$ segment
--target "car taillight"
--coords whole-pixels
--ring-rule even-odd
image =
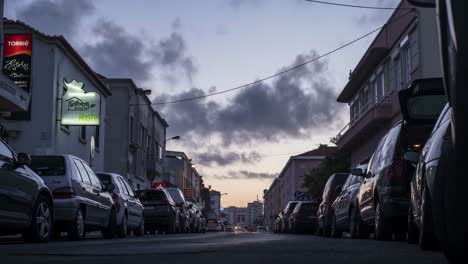
[[[112,198],[116,207],[120,207],[121,206],[120,202],[120,198],[121,198],[119,193],[113,193],[112,196]]]
[[[406,183],[407,181],[403,174],[403,161],[399,160],[395,160],[389,165],[387,173],[390,184],[391,185],[400,185]]]
[[[53,192],[53,197],[56,198],[69,198],[74,197],[74,192],[72,187],[59,187],[61,188],[56,188]]]

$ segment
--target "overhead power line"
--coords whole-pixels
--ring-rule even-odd
[[[340,3],[324,1],[308,0],[304,0],[306,1],[321,4],[337,6],[346,7],[356,8],[365,9],[384,10],[394,10],[398,8],[396,7],[387,7],[369,6],[357,5]],[[404,9],[406,8],[401,8]]]
[[[369,36],[382,29],[387,25],[396,21],[402,18],[411,13],[415,9],[411,9],[411,10],[404,14],[391,20],[382,26],[363,35],[347,43],[336,48],[317,57],[311,59],[303,63],[299,64],[287,69],[281,71],[277,73],[260,79],[255,81],[232,88],[198,96],[170,101],[162,102],[157,102],[151,104],[153,105],[162,105],[178,103],[196,100],[205,98],[221,94],[227,93],[232,91],[237,90],[256,84],[261,83],[265,81],[295,70],[318,60],[329,55],[347,47]],[[144,105],[142,104],[131,104],[131,106],[138,105]]]

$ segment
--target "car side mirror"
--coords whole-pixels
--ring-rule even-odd
[[[343,186],[339,185],[335,187],[334,191],[336,194],[340,194],[341,192],[342,187]]]
[[[28,154],[24,153],[19,153],[17,156],[17,162],[16,162],[18,166],[27,165],[29,165],[31,161],[31,157]]]
[[[105,190],[106,191],[110,193],[114,191],[115,189],[115,185],[112,183],[110,183],[106,185]]]
[[[405,160],[410,162],[414,164],[418,163],[419,159],[420,153],[419,151],[408,151],[404,153],[403,158]]]
[[[362,169],[360,168],[355,168],[351,169],[351,174],[357,176],[364,176],[364,173]]]

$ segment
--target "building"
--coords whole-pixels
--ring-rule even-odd
[[[119,174],[127,178],[136,190],[150,188],[154,180],[162,177],[163,171],[163,160],[165,156],[166,136],[167,123],[153,107],[151,102],[148,97],[151,91],[138,88],[135,84],[132,79],[118,78],[108,78],[101,76],[102,80],[109,88],[112,92],[112,96],[108,99],[107,106],[107,113],[108,111],[105,133],[105,171]]]
[[[229,206],[229,207],[223,209],[222,213],[226,214],[227,219],[227,223],[230,225],[245,227],[249,225],[248,222],[248,217],[249,213],[248,208],[244,207]]]
[[[187,156],[184,152],[172,151],[166,151],[166,157],[165,159],[163,177],[159,178],[158,181],[164,182],[165,185],[170,186],[176,186],[182,190],[186,199],[197,204],[202,207],[201,190],[202,180],[200,175],[195,168],[195,164]]]
[[[401,112],[398,97],[398,91],[406,88],[414,79],[441,77],[440,57],[438,43],[436,16],[434,9],[424,8],[415,8],[402,0],[387,22],[386,26],[382,28],[350,75],[349,80],[337,99],[338,102],[348,104],[350,108],[350,123],[336,136],[339,150],[349,152],[352,166],[368,162],[382,136],[397,122],[401,119]]]
[[[259,225],[263,225],[263,203],[262,204],[259,200],[252,202],[247,204],[247,215],[246,224],[251,227],[255,227]]]
[[[24,23],[5,19],[4,24],[5,37],[13,40],[7,45],[24,46],[32,43],[32,49],[22,54],[22,60],[30,63],[27,68],[29,77],[18,81],[31,95],[30,106],[28,111],[13,113],[0,120],[1,125],[4,129],[7,142],[17,151],[35,154],[69,154],[77,156],[88,162],[94,170],[104,170],[104,133],[106,125],[106,104],[111,92],[101,80],[63,36],[49,36]],[[24,71],[11,76],[24,76]],[[27,40],[15,40],[17,38]]]
[[[221,194],[219,191],[211,190],[210,191],[210,211],[209,211],[207,216],[210,218],[218,219],[220,215],[221,209]]]
[[[273,181],[269,189],[264,191],[264,219],[266,226],[272,226],[276,217],[289,201],[298,200],[306,200],[315,199],[318,197],[310,197],[304,185],[304,177],[306,173],[312,172],[317,169],[324,159],[335,152],[337,148],[325,145],[320,145],[317,149],[306,152],[289,158],[286,164],[278,176]]]

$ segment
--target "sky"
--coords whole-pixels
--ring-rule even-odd
[[[48,34],[64,36],[95,71],[109,77],[132,78],[139,87],[152,90],[151,99],[154,103],[168,102],[225,90],[253,82],[317,57],[382,26],[391,14],[391,10],[370,10],[326,5],[299,0],[92,0],[5,0],[5,16],[11,19],[19,19]],[[222,206],[244,206],[257,198],[262,199],[263,190],[268,189],[274,177],[278,175],[291,155],[303,153],[324,144],[332,145],[330,141],[349,121],[349,107],[336,102],[336,97],[346,84],[350,70],[354,68],[374,38],[375,34],[341,50],[298,69],[268,80],[226,93],[198,100],[171,104],[156,104],[155,107],[169,123],[168,136],[181,136],[181,140],[168,142],[167,149],[185,152],[194,161],[207,186],[228,194],[222,196]],[[333,2],[395,8],[399,0],[329,0]]]

